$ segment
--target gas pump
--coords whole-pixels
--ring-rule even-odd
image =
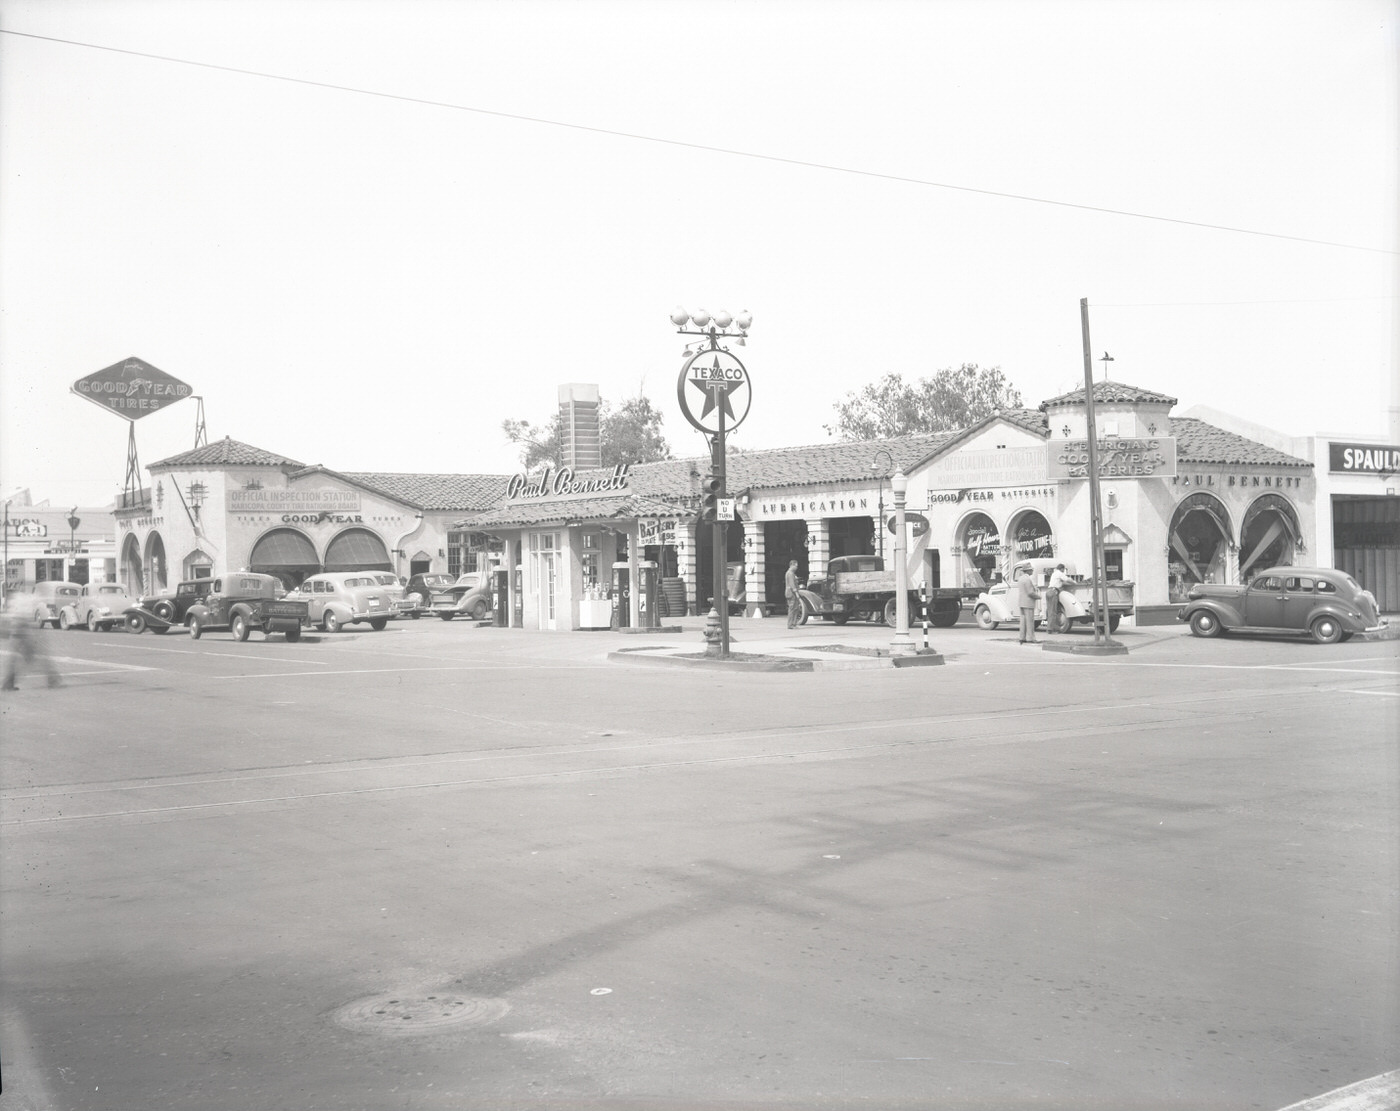
[[[613,574],[612,587],[614,626],[618,628],[630,628],[630,566],[626,561],[614,563],[612,567]]]
[[[638,562],[639,622],[639,628],[658,628],[660,624],[658,607],[659,585],[658,567],[655,561],[643,561]]]
[[[509,570],[499,569],[492,573],[493,577],[493,610],[494,624],[499,627],[506,627],[509,622],[509,612],[508,608],[509,594]]]

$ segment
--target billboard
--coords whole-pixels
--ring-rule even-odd
[[[1177,475],[1176,441],[1173,436],[1144,438],[1099,438],[1096,443],[1099,478],[1171,478]],[[1051,480],[1088,478],[1088,440],[1065,440],[1049,444],[1047,478]]]
[[[72,392],[131,422],[192,395],[192,387],[138,358],[133,356],[75,382],[71,388]]]

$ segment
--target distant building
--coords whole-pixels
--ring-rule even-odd
[[[116,574],[114,506],[54,507],[46,501],[34,505],[29,490],[21,490],[4,503],[4,527],[5,592],[31,589],[34,583],[50,580],[84,583],[114,580]]]

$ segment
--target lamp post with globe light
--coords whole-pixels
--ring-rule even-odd
[[[878,553],[882,561],[884,557],[884,546],[883,533],[886,527],[883,511],[883,481],[890,475],[890,470],[894,465],[892,457],[889,451],[885,449],[879,449],[872,460],[870,466],[877,476],[877,485],[878,517],[876,530],[878,541]],[[887,465],[884,469],[880,469],[879,464],[881,455],[887,460]]]
[[[741,388],[747,396],[749,388],[747,370],[720,340],[732,340],[735,346],[743,346],[753,317],[746,309],[736,316],[722,310],[712,314],[702,308],[693,312],[679,307],[669,315],[679,334],[702,337],[700,341],[686,346],[687,357],[678,379],[678,402],[689,423],[708,437],[711,451],[711,469],[702,481],[701,519],[712,525],[713,607],[704,632],[707,653],[726,659],[729,655],[729,621],[726,573],[727,557],[727,522],[733,516],[720,514],[720,501],[729,507],[725,454],[725,432],[739,425],[747,414],[747,397],[741,413],[736,414],[733,407],[734,396]],[[705,401],[699,416],[691,411],[687,385],[699,391]],[[726,425],[726,417],[734,418],[732,425]]]
[[[905,534],[906,526],[905,508],[908,479],[900,469],[890,478],[894,497],[895,515],[895,528],[893,550],[895,574],[896,631],[891,643],[891,653],[895,655],[913,654],[916,650],[909,632],[908,581],[908,569],[905,556],[906,544]]]

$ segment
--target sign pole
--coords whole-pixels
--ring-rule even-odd
[[[1107,592],[1103,577],[1104,560],[1096,429],[1093,390],[1093,373],[1087,298],[1081,298],[1081,319],[1084,355],[1088,465],[1091,518],[1091,547],[1092,567],[1091,600],[1095,646],[1100,646],[1107,637]]]
[[[727,571],[727,521],[720,520],[717,513],[713,528],[714,590],[716,607],[719,617],[720,641],[719,658],[728,658],[730,653],[730,640]],[[712,469],[719,482],[718,497],[728,498],[726,479],[725,411],[722,404],[717,406],[718,422],[712,453]]]

